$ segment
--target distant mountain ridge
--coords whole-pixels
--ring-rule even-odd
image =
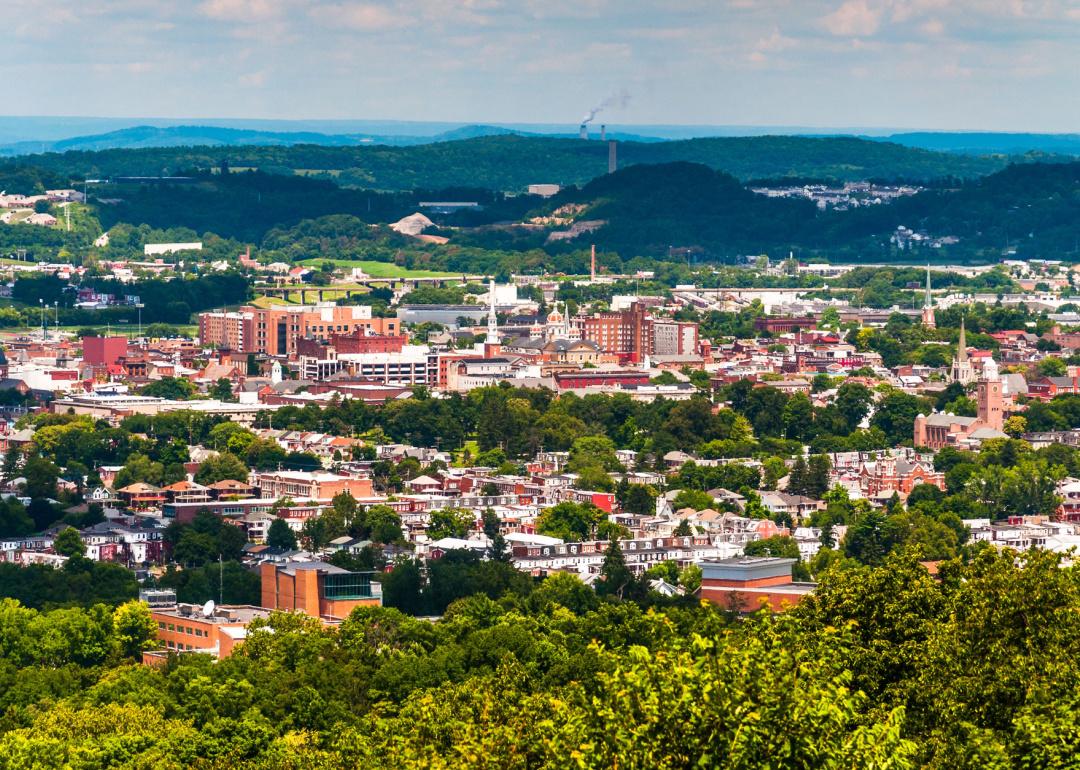
[[[559,136],[550,134],[540,134],[491,125],[475,124],[451,129],[430,135],[362,134],[332,134],[310,131],[274,131],[198,125],[164,126],[140,125],[99,134],[73,137],[51,141],[23,141],[0,145],[0,156],[17,156],[74,151],[89,151],[181,147],[225,147],[258,146],[270,147],[304,145],[335,147],[350,147],[370,145],[403,146],[463,140],[491,136]],[[611,139],[642,141],[664,141],[658,138],[613,131]]]
[[[371,143],[361,146],[239,144],[226,146],[183,146],[65,152],[31,156],[19,161],[19,167],[35,167],[75,180],[86,177],[155,176],[217,168],[225,161],[231,168],[259,169],[277,174],[300,174],[329,181],[344,187],[390,191],[425,189],[478,188],[519,193],[532,183],[583,184],[608,172],[609,146],[601,141],[510,133],[499,135],[398,146]],[[999,170],[1009,162],[1004,156],[984,157],[930,151],[883,142],[847,137],[762,136],[758,137],[719,137],[672,141],[619,141],[617,148],[617,167],[685,161],[702,164],[744,180],[780,177],[850,181],[872,179],[919,181],[981,177]],[[233,140],[251,136],[230,134]],[[177,141],[190,141],[190,134]]]
[[[359,147],[373,145],[401,147],[495,136],[577,138],[576,127],[551,124],[467,124],[397,121],[281,121],[259,120],[214,121],[177,124],[161,119],[150,119],[133,125],[113,128],[118,119],[61,119],[0,117],[0,158],[53,152],[182,147],[221,147],[313,145],[331,147]],[[747,138],[769,136],[821,138],[854,138],[934,151],[971,155],[1020,155],[1038,153],[1063,157],[1080,156],[1080,134],[1044,134],[1029,132],[930,131],[897,131],[817,129],[803,127],[661,126],[631,126],[606,132],[610,139],[648,143],[711,138]],[[600,125],[590,125],[590,139],[599,137]],[[85,129],[99,126],[112,129],[86,134]]]

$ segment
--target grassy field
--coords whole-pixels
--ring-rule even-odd
[[[251,305],[262,308],[269,308],[274,306],[296,304],[280,297],[274,296],[259,296],[250,302]]]
[[[50,336],[54,334],[58,328],[60,332],[72,334],[82,329],[95,329],[100,335],[125,336],[131,338],[138,336],[138,325],[134,323],[123,324],[115,323],[108,325],[103,324],[65,325],[55,326],[49,322],[48,331]],[[10,335],[33,334],[40,334],[41,327],[38,325],[28,327],[15,327],[3,330],[4,334]],[[170,324],[179,334],[190,337],[195,337],[198,333],[198,326],[193,324]],[[143,330],[145,335],[148,324],[144,323]]]
[[[299,263],[308,267],[318,267],[325,262],[332,262],[335,266],[345,268],[358,268],[362,270],[368,275],[375,278],[452,278],[460,274],[423,270],[411,270],[394,264],[367,260],[356,260],[313,258]]]

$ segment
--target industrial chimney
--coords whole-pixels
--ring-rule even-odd
[[[617,169],[617,158],[616,141],[613,140],[608,142],[608,174],[614,173]]]
[[[606,125],[601,123],[600,132],[600,140],[605,142],[606,138]]]
[[[583,140],[588,139],[588,131],[586,123],[581,123],[579,131],[579,138]]]
[[[596,277],[596,254],[595,243],[591,247],[591,281],[595,283]]]

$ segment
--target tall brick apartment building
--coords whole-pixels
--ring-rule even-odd
[[[230,349],[242,353],[263,353],[273,356],[287,356],[295,354],[298,340],[306,338],[329,341],[335,336],[354,334],[396,336],[400,330],[400,321],[395,318],[372,318],[370,306],[340,306],[327,303],[313,306],[280,306],[265,308],[245,306],[236,311],[213,311],[199,314],[199,333],[201,344]]]
[[[635,301],[628,310],[596,313],[578,320],[581,338],[593,342],[603,353],[616,354],[622,363],[639,363],[648,355],[692,355],[697,353],[698,343],[697,324],[666,319],[655,319],[649,316],[645,304]]]

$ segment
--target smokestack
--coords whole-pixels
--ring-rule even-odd
[[[605,142],[606,138],[606,126],[605,124],[601,124],[600,135],[600,140]]]
[[[591,248],[591,280],[595,282],[596,276],[596,253],[595,244],[593,244]]]
[[[588,139],[588,131],[586,123],[581,123],[579,131],[579,138],[583,140]]]
[[[616,141],[613,140],[608,142],[608,174],[614,173],[617,169],[617,158]]]

